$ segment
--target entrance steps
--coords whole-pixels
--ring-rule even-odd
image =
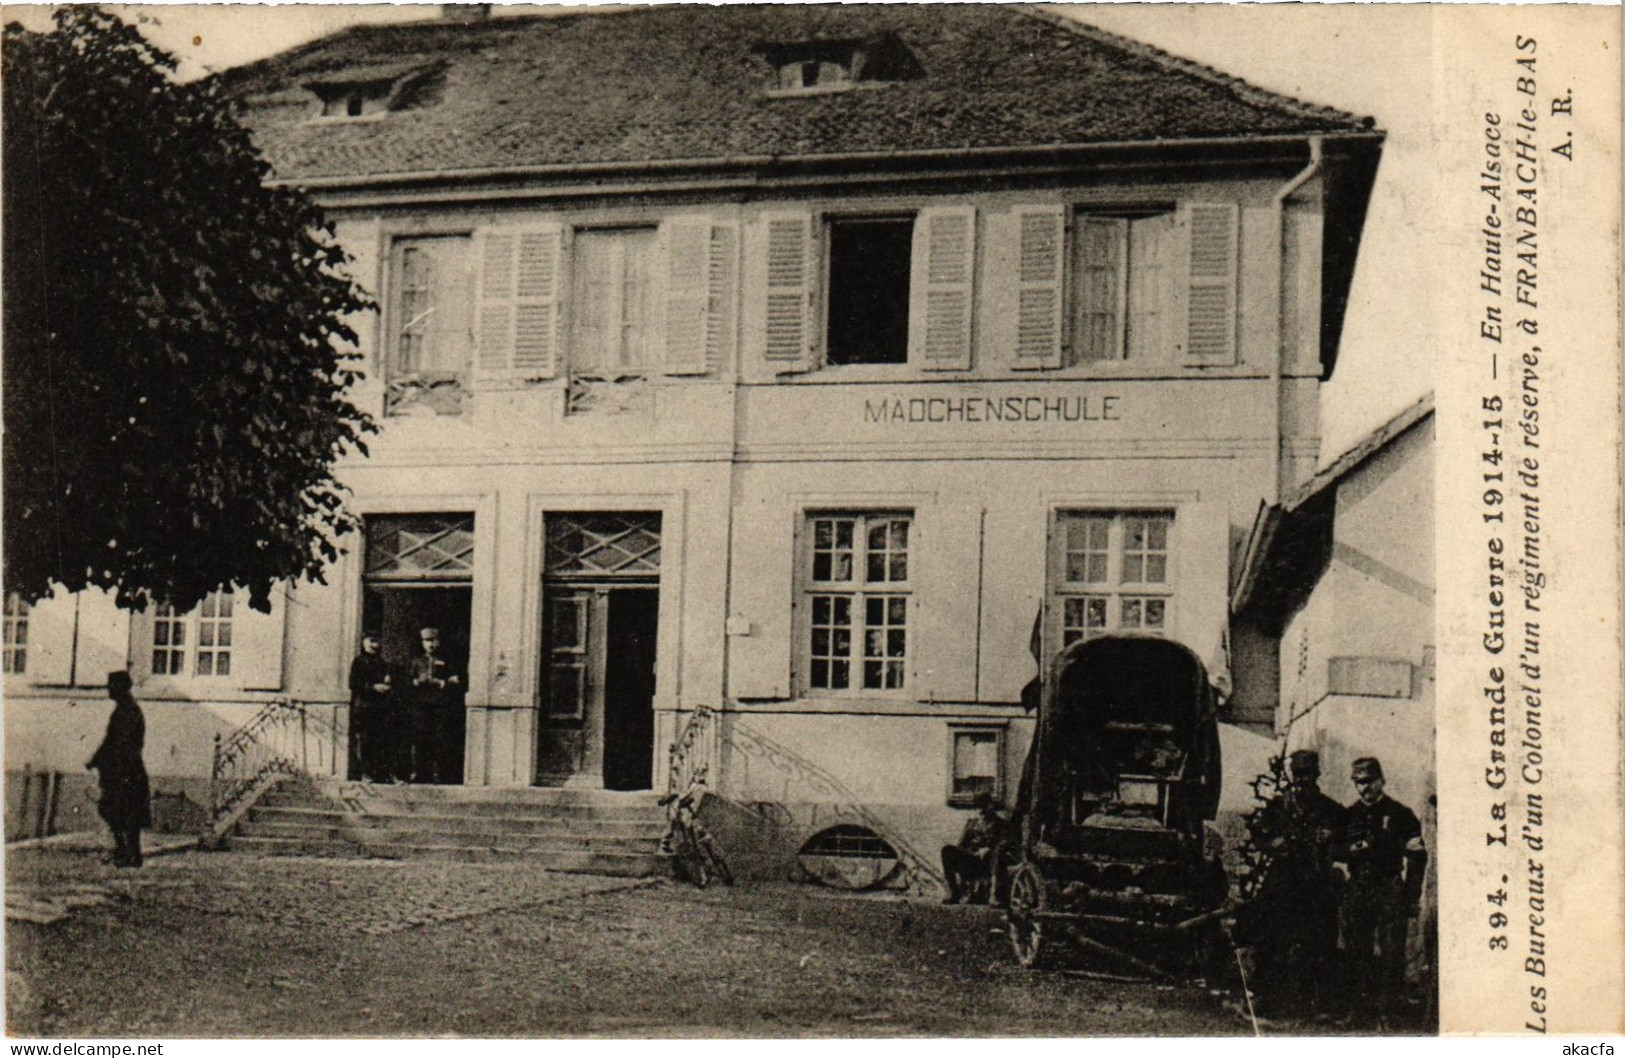
[[[266,792],[241,820],[226,841],[227,848],[257,854],[492,862],[521,861],[544,870],[628,877],[662,876],[670,872],[669,859],[658,851],[667,819],[654,794],[555,788],[505,788],[371,784],[354,782],[290,780]]]

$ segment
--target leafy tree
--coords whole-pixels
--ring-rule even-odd
[[[55,12],[55,30],[40,34],[9,24],[3,36],[3,412],[4,570],[7,588],[37,599],[55,580],[68,588],[117,587],[122,605],[142,609],[153,598],[186,608],[222,585],[238,585],[262,610],[279,578],[321,579],[342,534],[354,527],[331,467],[376,427],[344,394],[353,376],[346,315],[370,308],[366,295],[341,274],[347,258],[313,204],[296,190],[265,187],[268,170],[214,79],[185,85],[174,79],[175,60],[114,15],[97,7],[68,5]]]

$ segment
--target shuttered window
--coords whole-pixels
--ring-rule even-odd
[[[1182,217],[1188,250],[1184,350],[1187,363],[1220,365],[1236,363],[1236,281],[1238,246],[1238,208],[1228,204],[1190,204]]]
[[[975,268],[976,212],[971,206],[923,209],[914,227],[913,269],[909,329],[910,361],[924,370],[966,370],[971,366]]]
[[[1019,369],[1059,368],[1063,362],[1063,302],[1065,227],[1065,208],[1056,206],[1020,207],[1013,212],[1015,303],[1010,307],[1014,317],[1012,365]]]
[[[573,293],[571,320],[571,374],[576,377],[608,379],[643,375],[661,363],[658,336],[655,274],[657,245],[655,228],[581,231],[574,235],[572,261]],[[703,273],[697,273],[693,281],[702,291]],[[695,257],[696,268],[703,267],[704,257]],[[696,333],[696,345],[703,337]]]
[[[811,305],[813,274],[812,217],[808,214],[769,214],[761,218],[755,230],[759,239],[763,273],[758,304],[762,322],[763,357],[778,371],[804,371],[813,368]]]
[[[390,310],[389,334],[385,352],[386,414],[460,414],[471,364],[473,277],[468,236],[434,236],[397,239],[391,257],[393,301]]]
[[[556,375],[559,352],[560,303],[564,280],[562,255],[563,229],[557,224],[518,229],[493,229],[481,233],[479,254],[481,265],[477,328],[477,369],[483,379],[546,379]]]
[[[1169,210],[1146,215],[1082,213],[1075,218],[1073,348],[1075,363],[1128,360],[1143,361],[1170,358],[1174,347],[1165,323],[1174,297],[1168,278],[1171,270],[1168,259],[1173,251],[1174,214]]]

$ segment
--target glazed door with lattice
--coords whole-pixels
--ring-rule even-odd
[[[539,687],[536,780],[539,784],[648,789],[653,763],[653,695],[657,648],[660,517],[658,513],[570,513],[548,514]]]

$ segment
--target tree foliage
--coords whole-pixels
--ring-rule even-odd
[[[182,85],[174,77],[175,61],[110,12],[71,4],[56,11],[54,31],[36,34],[10,24],[3,37],[4,125],[3,539],[6,586],[32,600],[51,585],[117,587],[122,605],[139,608],[156,598],[185,609],[224,584],[246,589],[259,609],[280,578],[320,578],[352,523],[331,468],[375,426],[345,396],[352,372],[348,315],[371,307],[342,271],[347,259],[314,205],[297,190],[265,187],[268,170],[214,79]]]

